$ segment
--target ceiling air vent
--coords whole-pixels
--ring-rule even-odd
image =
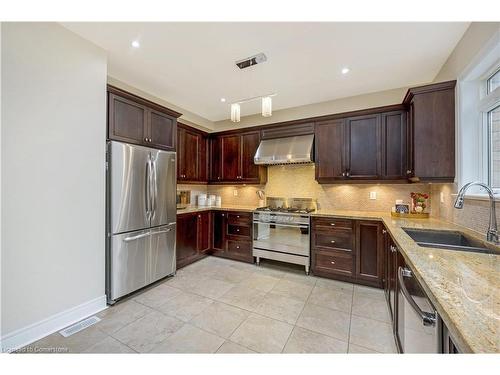
[[[236,60],[236,64],[240,69],[244,69],[251,66],[267,61],[267,57],[264,53],[259,53],[259,54],[237,61]]]

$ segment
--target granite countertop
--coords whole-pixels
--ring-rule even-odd
[[[177,216],[182,214],[199,212],[215,210],[232,211],[249,212],[253,212],[258,206],[238,205],[222,205],[221,207],[209,206],[189,206],[183,209],[177,209]]]
[[[462,351],[481,353],[498,353],[500,349],[500,270],[499,255],[466,252],[422,247],[418,245],[404,232],[402,228],[457,230],[472,236],[484,242],[484,235],[450,223],[435,219],[411,219],[393,218],[389,213],[377,212],[320,210],[311,216],[331,216],[358,219],[369,219],[382,221],[400,249],[405,259],[430,299]]]

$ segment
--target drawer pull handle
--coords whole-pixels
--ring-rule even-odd
[[[331,261],[331,264],[335,264],[335,262],[333,261]]]
[[[241,246],[236,246],[237,249],[241,248],[239,247]]]
[[[335,244],[335,240],[331,240],[332,245],[334,242]]]
[[[335,223],[330,223],[331,226],[335,226]]]

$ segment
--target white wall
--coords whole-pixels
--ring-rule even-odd
[[[400,88],[378,92],[365,94],[318,103],[295,107],[274,111],[272,117],[264,117],[259,114],[242,117],[240,123],[234,123],[229,120],[219,121],[215,123],[214,131],[220,131],[275,123],[318,116],[334,114],[388,105],[401,104],[408,88]]]
[[[46,330],[58,329],[57,324],[80,318],[105,306],[105,164],[106,94],[106,57],[104,51],[55,23],[2,23],[2,69],[1,190],[2,206],[1,219],[2,269],[1,290],[2,310],[1,333],[4,348],[35,339]]]

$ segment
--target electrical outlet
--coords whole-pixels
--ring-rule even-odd
[[[377,198],[377,192],[375,191],[371,191],[370,194],[370,200],[376,200]]]
[[[233,192],[233,196],[237,197],[238,195],[238,190],[234,189]]]
[[[440,203],[444,203],[445,202],[444,199],[444,192],[440,192]]]

